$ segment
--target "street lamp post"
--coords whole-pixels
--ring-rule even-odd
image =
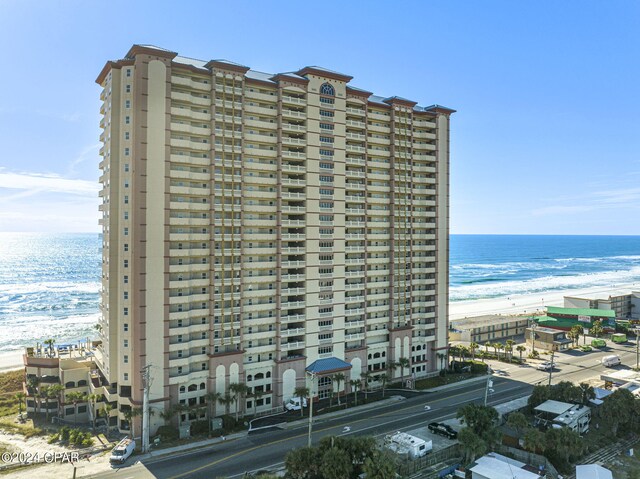
[[[490,389],[493,385],[492,376],[493,378],[492,373],[488,373],[487,381],[485,389],[484,402],[484,406],[488,405],[487,404],[488,394],[490,390]]]
[[[309,389],[310,391],[309,417],[308,432],[308,447],[312,447],[312,435],[313,413],[313,407],[314,391],[313,391],[316,374],[315,373],[307,371],[311,379],[311,384]],[[302,408],[302,403],[301,406]]]

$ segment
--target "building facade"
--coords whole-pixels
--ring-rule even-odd
[[[341,391],[365,372],[385,371],[389,364],[407,357],[412,373],[419,377],[436,370],[436,351],[447,348],[449,173],[449,118],[453,110],[438,106],[423,107],[400,97],[383,98],[350,85],[351,76],[317,67],[307,67],[293,73],[265,74],[224,60],[198,61],[156,47],[134,45],[122,60],[108,62],[96,80],[102,88],[101,180],[103,247],[101,346],[94,356],[106,386],[117,391],[120,427],[128,428],[125,412],[142,404],[142,369],[151,366],[150,400],[152,409],[165,410],[173,404],[202,405],[208,393],[226,394],[231,384],[243,383],[261,396],[254,405],[250,396],[239,403],[242,410],[276,408],[293,395],[294,389],[310,385],[309,364],[322,376],[322,359],[348,363]],[[321,396],[337,389],[330,379],[319,377],[312,389]],[[163,422],[159,414],[152,415],[152,430]],[[194,414],[181,414],[180,421],[194,420]],[[215,403],[216,415],[225,409]]]
[[[530,322],[529,318],[521,316],[485,315],[482,316],[472,317],[456,320],[450,322],[450,341],[474,342],[482,345],[488,341],[504,341],[508,339],[514,339],[523,336],[527,327]]]

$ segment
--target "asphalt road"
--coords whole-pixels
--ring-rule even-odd
[[[93,477],[100,478],[147,479],[209,479],[221,477],[232,479],[240,478],[245,472],[276,468],[281,465],[285,455],[289,450],[307,445],[307,426],[304,424],[288,430],[273,429],[232,441],[216,444],[208,448],[164,458],[141,462]],[[314,425],[313,442],[317,443],[322,437],[333,435],[370,435],[379,436],[398,431],[407,431],[423,426],[433,421],[441,421],[454,417],[457,410],[463,405],[470,402],[480,402],[484,399],[485,381],[464,384],[438,392],[428,392],[410,397],[396,403],[364,411],[354,408],[352,414],[333,419],[318,418]],[[634,367],[636,362],[635,343],[624,345],[612,345],[604,351],[556,353],[554,369],[551,378],[553,384],[565,380],[577,383],[591,380],[612,369],[628,369]],[[495,405],[530,394],[533,384],[548,383],[549,374],[534,367],[540,362],[549,360],[549,356],[542,356],[541,361],[535,361],[523,366],[509,365],[494,361],[490,362],[495,371],[492,389],[488,403]],[[609,354],[620,354],[623,364],[614,368],[604,368],[600,362],[601,358]]]

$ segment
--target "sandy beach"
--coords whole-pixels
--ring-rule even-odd
[[[7,352],[0,353],[0,373],[1,373],[13,370],[20,369],[23,367],[23,355],[22,351],[13,351]]]
[[[543,313],[546,306],[564,306],[564,296],[594,299],[625,294],[640,290],[640,285],[634,284],[618,284],[607,287],[600,287],[584,289],[575,289],[555,291],[548,291],[540,295],[516,295],[506,298],[487,299],[453,302],[449,302],[449,319],[453,320],[490,314],[530,314]]]

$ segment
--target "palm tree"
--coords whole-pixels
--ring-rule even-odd
[[[387,368],[388,376],[389,380],[392,381],[395,375],[395,372],[399,366],[399,363],[392,361],[390,361],[387,365],[386,370]]]
[[[509,362],[511,362],[512,358],[513,346],[515,345],[515,341],[511,339],[507,339],[505,343],[505,353],[508,352],[509,354]]]
[[[105,420],[107,424],[107,429],[109,429],[110,425],[110,413],[113,408],[113,407],[109,402],[105,402],[100,410],[101,411],[101,415],[105,415]],[[162,412],[161,415],[162,417]]]
[[[461,362],[464,362],[466,358],[466,354],[470,351],[469,350],[466,346],[462,345],[459,346],[459,351]]]
[[[78,403],[87,401],[87,396],[83,393],[74,391],[66,394],[64,399],[71,401],[74,406],[74,425],[77,425]]]
[[[500,343],[496,343],[496,347],[498,351],[500,351],[505,350],[505,346],[504,344]],[[503,359],[507,360],[506,359],[506,351],[505,352],[505,356],[504,354]],[[499,354],[497,358],[498,359],[500,359]]]
[[[362,373],[361,374],[360,376],[363,383],[364,383],[365,401],[369,400],[368,399],[368,385],[371,378],[371,373],[367,371]]]
[[[452,345],[454,346],[450,346],[449,351],[449,353],[451,356],[454,363],[456,360],[456,356],[460,354],[460,351],[458,346],[456,345]]]
[[[519,353],[520,357],[520,361],[522,362],[522,353],[526,351],[526,347],[522,345],[518,345],[517,347],[516,345],[516,349]]]
[[[38,390],[38,397],[44,399],[45,401],[45,422],[48,423],[49,417],[49,406],[48,408],[49,403],[50,395],[48,386],[44,386]]]
[[[337,373],[332,376],[332,383],[337,383],[337,392],[338,406],[340,406],[341,405],[340,400],[341,384],[345,381],[345,375],[342,373]]]
[[[498,353],[498,349],[501,344],[496,342],[497,343],[492,343],[491,346],[494,350],[494,354],[496,355],[496,359],[499,359]]]
[[[53,356],[53,346],[55,343],[55,339],[51,338],[48,339],[44,341],[45,342],[43,343],[49,347],[49,353],[50,357]]]
[[[472,355],[472,360],[475,360],[475,354],[476,350],[479,346],[479,344],[475,342],[471,342],[469,345],[469,349]]]
[[[240,405],[240,401],[244,399],[244,398],[250,390],[244,383],[233,383],[229,385],[229,389],[233,394],[235,399],[236,405],[235,416],[236,422],[238,421]]]
[[[304,410],[303,405],[304,399],[305,397],[309,397],[310,393],[310,392],[309,388],[305,387],[296,387],[294,391],[294,396],[299,398],[300,400],[300,405],[301,417],[305,416],[304,415]],[[309,399],[312,400],[312,398]]]
[[[440,369],[443,370],[444,370],[444,361],[446,357],[446,354],[442,353],[437,353],[437,357],[440,361]]]
[[[401,378],[403,386],[404,386],[404,369],[408,367],[410,367],[411,364],[409,359],[404,357],[400,357],[398,361],[398,364],[401,369]]]
[[[251,396],[253,399],[253,406],[254,412],[253,416],[255,417],[257,413],[257,401],[263,397],[265,393],[262,391],[258,390],[254,388],[253,393],[252,391]],[[302,400],[301,403],[301,411],[303,410],[302,405]]]
[[[357,397],[359,390],[360,389],[362,385],[361,380],[360,380],[354,379],[356,380],[350,380],[349,383],[352,388],[354,392],[354,398],[355,406],[357,406]]]
[[[135,437],[134,418],[142,414],[142,412],[141,408],[132,408],[125,411],[124,415],[126,420],[129,422],[130,426],[131,433],[131,437],[135,439]],[[74,393],[69,393],[72,394]]]
[[[382,396],[384,399],[385,395],[385,388],[387,383],[389,379],[389,377],[388,375],[383,373],[378,378],[378,379],[382,384]]]
[[[86,398],[91,406],[92,428],[94,433],[95,433],[96,425],[97,413],[96,404],[99,399],[101,399],[102,395],[94,393],[93,393],[86,395]]]
[[[209,437],[211,434],[211,428],[212,410],[211,405],[216,403],[221,396],[219,392],[214,393],[210,392],[205,395],[205,399],[207,407],[207,415],[208,427]]]
[[[485,346],[485,350],[488,354],[489,351],[489,348],[492,347],[492,343],[490,341],[486,341],[484,345]]]
[[[482,350],[480,350],[478,354],[478,355],[484,364],[486,358],[488,357],[488,353],[486,351]]]
[[[62,415],[61,411],[62,411],[63,394],[65,390],[64,386],[60,384],[55,384],[47,388],[52,397],[57,399],[58,408],[58,418]]]
[[[14,395],[14,399],[18,402],[19,410],[19,414],[22,415],[22,411],[25,399],[26,399],[26,394],[23,392],[19,392]]]
[[[229,412],[230,406],[235,400],[235,398],[231,396],[229,392],[227,392],[223,395],[219,395],[221,396],[217,398],[218,403],[219,403],[225,407],[225,415],[229,415]]]
[[[58,411],[59,409],[59,398],[61,394],[64,390],[63,386],[59,384],[55,384],[42,389],[44,389],[46,409],[46,422],[48,422],[49,416],[49,399],[58,399]]]

